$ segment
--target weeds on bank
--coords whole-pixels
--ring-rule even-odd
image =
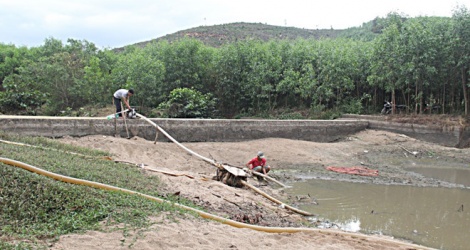
[[[146,199],[140,196],[125,194],[121,192],[107,191],[84,186],[65,183],[12,166],[0,163],[0,249],[27,249],[24,242],[10,245],[11,239],[25,240],[32,243],[56,238],[60,235],[100,229],[99,222],[103,222],[107,225],[123,224],[131,228],[142,228],[150,225],[149,216],[158,214],[163,211],[183,212],[169,203],[160,203]],[[4,157],[29,164],[58,174],[120,187],[153,196],[159,196],[158,188],[161,184],[157,177],[143,174],[140,169],[98,158],[92,159],[77,155],[64,153],[63,150],[84,154],[98,156],[109,155],[105,152],[67,145],[49,139],[37,137],[24,137],[0,133],[0,139],[31,144],[56,149],[60,151],[0,143],[0,157]],[[193,206],[191,203],[178,197],[178,203]]]
[[[10,141],[32,145],[38,147],[45,148],[41,150],[53,149],[62,152],[73,152],[79,154],[86,155],[91,157],[110,156],[110,154],[106,152],[97,150],[90,149],[82,147],[77,147],[72,145],[66,144],[50,139],[43,137],[32,137],[22,136],[14,134],[10,134],[0,131],[0,139]]]
[[[12,243],[4,242],[0,241],[0,249],[5,250],[38,250],[47,249],[47,247],[45,246],[34,244],[23,242],[16,243]]]

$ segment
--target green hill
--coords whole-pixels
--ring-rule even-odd
[[[246,23],[242,22],[208,26],[201,26],[180,31],[147,41],[132,44],[141,47],[145,47],[148,43],[156,41],[165,40],[171,42],[185,37],[198,39],[208,46],[218,47],[225,44],[247,39],[257,39],[265,41],[284,39],[293,40],[298,38],[309,39],[314,39],[348,37],[358,39],[364,39],[371,40],[381,30],[380,25],[382,19],[377,18],[372,21],[365,23],[360,27],[355,27],[342,30],[340,29],[306,29],[293,27],[277,26],[258,23]],[[118,48],[115,50],[121,50],[124,48]]]

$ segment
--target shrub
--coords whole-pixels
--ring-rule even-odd
[[[214,114],[215,108],[215,100],[211,94],[203,94],[197,90],[186,88],[179,88],[172,90],[169,96],[169,100],[159,105],[158,109],[164,110],[165,116],[172,118],[206,118],[210,117]]]

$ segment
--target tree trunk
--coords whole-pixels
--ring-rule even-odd
[[[456,93],[455,95],[456,88],[455,84],[452,84],[450,85],[451,89],[450,95],[450,99],[449,103],[451,104],[450,108],[450,112],[452,113],[455,112],[456,102],[455,104],[456,100]]]
[[[415,114],[419,114],[418,113],[419,109],[421,109],[421,106],[419,100],[415,99],[415,109]],[[418,96],[418,85],[416,81],[415,88],[415,98]],[[420,114],[421,112],[421,111],[419,112]]]
[[[403,97],[404,105],[407,107],[408,107],[407,99],[406,96],[405,91],[401,91]],[[407,113],[407,108],[406,108],[404,109],[405,113]]]
[[[406,107],[407,113],[410,112],[412,102],[411,101],[411,92],[410,90],[407,94],[406,101],[407,109]]]
[[[447,80],[443,87],[442,99],[441,104],[441,110],[439,111],[442,111],[442,114],[445,114],[445,108],[446,98],[445,100],[446,96],[446,85],[448,84],[448,80]]]
[[[468,114],[468,94],[467,79],[467,75],[466,73],[467,71],[465,67],[462,67],[461,77],[463,90],[464,100],[465,115],[467,116]]]
[[[374,92],[373,103],[373,107],[379,106],[378,105],[378,94],[377,92],[378,88],[376,87],[374,87]]]

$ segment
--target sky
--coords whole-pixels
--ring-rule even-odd
[[[458,6],[464,6],[470,10],[470,0],[309,0],[179,0],[39,0],[0,0],[0,43],[18,46],[36,47],[44,44],[45,39],[52,38],[62,40],[65,44],[68,38],[92,42],[99,48],[116,48],[154,39],[183,30],[203,26],[217,25],[238,22],[256,23],[310,29],[345,29],[351,27],[357,27],[377,17],[384,17],[392,11],[411,17],[422,16],[452,16],[452,11]]]

